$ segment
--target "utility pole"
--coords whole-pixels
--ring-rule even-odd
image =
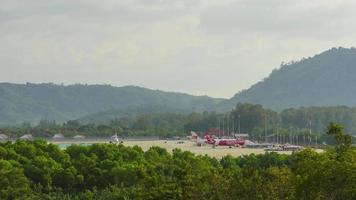
[[[308,141],[308,145],[311,145],[311,135],[312,133],[311,128],[312,122],[310,118],[309,120],[309,130]]]
[[[222,129],[223,127],[223,136],[225,133],[224,129],[225,131],[224,122],[225,117],[224,119],[225,116],[223,116]]]
[[[265,118],[264,123],[265,121],[264,126],[265,124],[264,128],[265,142],[267,142],[267,123],[266,125],[267,121],[267,115],[265,113],[264,117],[265,116],[264,120]]]
[[[294,136],[292,132],[291,135],[291,144],[294,144]]]
[[[238,133],[241,134],[240,129],[240,115],[238,115]]]
[[[230,116],[228,116],[227,115],[226,120],[227,126],[226,124],[227,128],[227,133],[229,138],[230,136],[230,131],[231,133],[230,128],[230,123],[232,122],[229,123]]]
[[[278,127],[276,133],[277,131],[277,144],[281,143],[280,142],[280,138],[278,130]]]
[[[234,126],[235,122],[234,117],[235,116],[231,115],[232,121],[232,131],[234,135],[235,133],[235,128]]]
[[[220,127],[221,129],[220,118],[219,116],[218,118],[219,128],[218,129],[219,133],[219,137],[220,137],[221,131]]]

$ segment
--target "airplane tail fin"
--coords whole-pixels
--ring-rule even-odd
[[[197,133],[193,131],[191,131],[191,140],[193,141],[197,141],[198,137]]]
[[[204,137],[207,141],[208,144],[213,144],[214,143],[214,139],[209,135],[205,135]]]

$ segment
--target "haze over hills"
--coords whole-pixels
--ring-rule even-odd
[[[129,118],[133,118],[144,115],[148,115],[162,113],[166,113],[187,114],[193,112],[195,112],[186,108],[178,108],[174,106],[162,105],[141,105],[143,106],[129,107],[125,109],[111,109],[94,113],[83,116],[77,119],[79,122],[84,123],[94,123],[98,124],[103,123],[107,123],[114,119],[119,119],[124,117]],[[194,110],[198,112],[203,111],[201,110]],[[206,107],[205,109],[207,110],[211,109]]]
[[[306,106],[338,106],[336,105],[356,106],[356,48],[333,48],[313,57],[282,65],[280,69],[275,70],[266,78],[262,81],[254,85],[248,89],[238,93],[232,98],[223,104],[230,107],[234,105],[238,102],[247,103],[260,104],[268,108],[273,109],[278,111],[286,108]]]
[[[245,103],[260,104],[267,108],[279,111],[286,108],[296,107],[323,106],[333,106],[344,105],[352,107],[356,106],[356,48],[334,48],[313,57],[282,65],[279,69],[274,70],[267,78],[248,89],[238,93],[232,99],[218,99],[205,96],[194,96],[186,94],[153,90],[135,86],[115,87],[108,85],[72,85],[66,86],[51,84],[22,84],[0,83],[0,124],[14,124],[24,122],[37,122],[42,119],[55,120],[61,122],[73,119],[78,119],[85,122],[106,121],[114,118],[135,116],[145,114],[164,112],[186,113],[208,111],[229,111],[238,103]]]
[[[89,114],[111,110],[120,110],[127,113],[130,109],[144,112],[156,112],[156,110],[164,111],[187,112],[198,112],[210,109],[216,104],[222,101],[222,99],[215,99],[205,96],[194,96],[186,94],[153,90],[134,86],[116,87],[108,85],[76,85],[64,86],[52,84],[20,84],[0,83],[0,124],[12,124],[24,122],[37,122],[42,119],[55,120],[60,122],[72,119],[76,119]]]

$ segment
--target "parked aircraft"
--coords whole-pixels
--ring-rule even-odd
[[[216,146],[230,146],[228,147],[237,146],[243,146],[245,144],[245,140],[240,138],[234,139],[236,138],[226,139],[216,138],[209,136],[211,135],[206,135],[205,138],[207,140],[207,144],[210,144]]]
[[[196,142],[197,146],[202,146],[206,144],[207,144],[207,140],[199,137],[197,133],[193,131],[191,131],[191,135],[190,137],[191,141]]]
[[[242,146],[245,144],[245,140],[240,138],[234,139],[236,138],[218,138],[215,136],[208,135],[208,134],[203,137],[205,138],[200,138],[196,133],[192,131],[191,134],[191,140],[197,143],[198,146],[202,146],[206,144],[212,145],[215,146],[227,146],[231,147],[236,146]]]
[[[117,134],[113,134],[115,135],[111,136],[110,141],[110,143],[114,143],[115,144],[119,143],[119,138]]]

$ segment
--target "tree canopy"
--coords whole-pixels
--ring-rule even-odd
[[[122,145],[106,144],[94,144],[90,146],[81,146],[73,145],[62,151],[55,145],[40,140],[0,143],[0,199],[47,199],[52,200],[59,199],[148,199],[240,199],[244,200],[267,199],[303,199],[307,200],[314,199],[328,200],[337,199],[349,200],[356,198],[356,151],[348,142],[348,137],[343,134],[341,126],[336,124],[330,124],[327,132],[338,140],[337,147],[342,147],[342,151],[331,149],[319,154],[310,148],[287,156],[275,153],[268,153],[260,155],[250,155],[239,157],[226,156],[219,160],[213,157],[196,155],[192,153],[176,149],[171,152],[159,147],[152,147],[145,152],[139,146],[127,147]]]

